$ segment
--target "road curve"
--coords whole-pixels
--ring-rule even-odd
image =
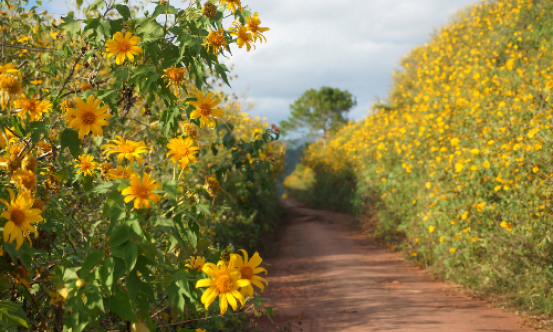
[[[281,237],[275,250],[274,257],[264,261],[269,272],[268,276],[269,286],[262,295],[271,300],[276,317],[275,324],[264,319],[259,322],[260,332],[297,331],[310,332],[333,331],[353,332],[362,331],[422,331],[459,332],[478,331],[510,332],[535,331],[519,327],[520,319],[515,315],[490,307],[483,301],[464,297],[452,286],[431,279],[423,270],[403,264],[400,255],[373,243],[370,238],[352,230],[353,219],[347,215],[305,208],[290,201],[284,201],[287,211]]]

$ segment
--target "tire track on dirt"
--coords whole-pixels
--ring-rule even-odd
[[[290,324],[293,331],[313,332],[324,331],[446,331],[519,332],[532,330],[518,327],[520,320],[516,315],[491,308],[483,301],[463,297],[453,287],[434,280],[418,268],[404,265],[399,255],[377,245],[360,233],[352,231],[353,219],[347,215],[305,208],[287,200],[285,204],[287,212],[285,225],[274,258],[266,260],[269,272],[269,286],[262,295],[271,300],[276,316],[275,325],[264,319],[259,323],[260,331],[291,331],[282,327]]]

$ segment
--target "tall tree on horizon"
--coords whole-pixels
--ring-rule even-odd
[[[289,118],[280,122],[280,128],[285,135],[288,132],[302,128],[308,128],[311,133],[322,131],[323,142],[326,144],[327,137],[329,132],[333,131],[343,124],[347,122],[345,115],[350,109],[356,105],[356,99],[348,90],[343,91],[337,88],[323,87],[318,90],[312,89],[305,91],[294,103],[290,105],[291,113]]]

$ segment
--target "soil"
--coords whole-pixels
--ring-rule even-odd
[[[314,332],[325,331],[441,331],[461,332],[474,331],[535,331],[520,327],[520,318],[513,314],[489,307],[485,301],[466,297],[456,286],[433,280],[426,271],[415,266],[410,266],[403,260],[401,255],[377,244],[369,237],[354,229],[354,221],[351,216],[325,211],[309,209],[295,202],[285,200],[286,214],[281,235],[272,258],[263,261],[269,272],[267,278],[269,284],[262,296],[268,298],[276,316],[272,323],[264,317],[258,324],[261,332],[292,331]]]

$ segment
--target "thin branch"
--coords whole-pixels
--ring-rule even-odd
[[[36,52],[48,53],[52,53],[61,55],[61,53],[59,51],[52,49],[37,48],[29,47],[18,45],[8,44],[4,43],[0,43],[0,46],[5,47],[9,47],[13,48],[22,49],[29,51]]]

